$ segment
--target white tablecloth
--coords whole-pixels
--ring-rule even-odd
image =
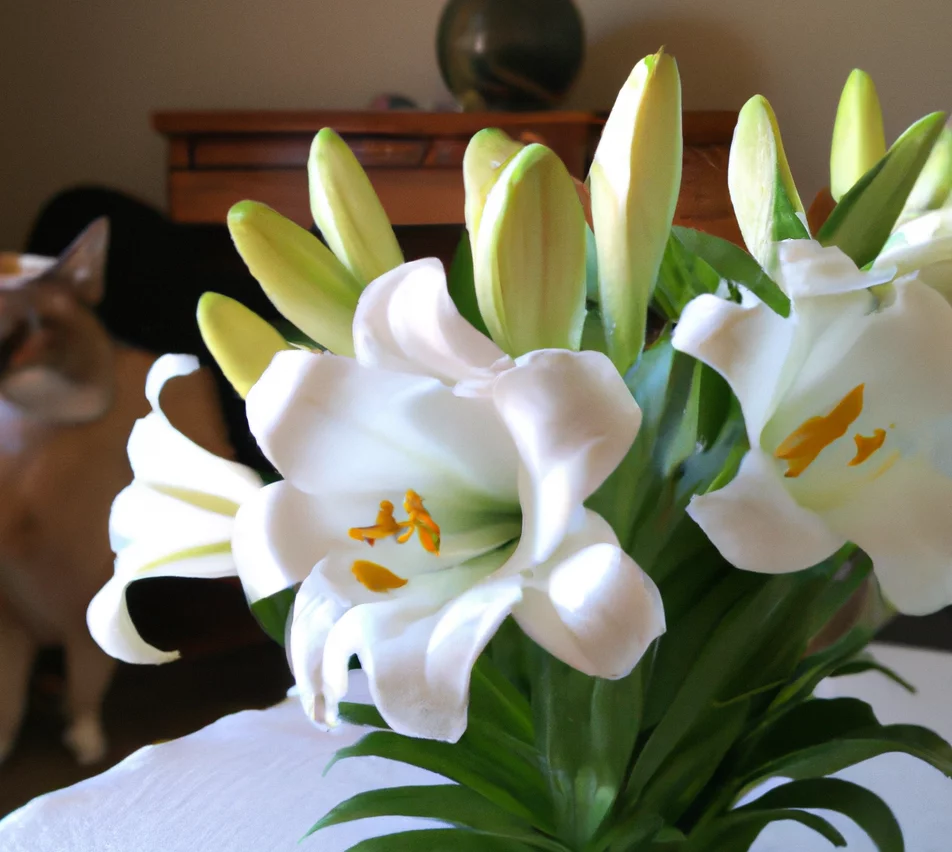
[[[323,769],[335,750],[356,740],[364,731],[346,727],[326,734],[309,725],[296,701],[291,700],[265,711],[250,711],[229,716],[184,739],[142,749],[98,777],[39,798],[0,822],[0,851],[5,852],[303,852],[341,852],[365,837],[421,826],[420,821],[388,819],[334,827],[298,846],[298,840],[332,805],[359,791],[394,784],[435,783],[441,779],[422,771],[375,758],[343,761],[322,778]],[[879,675],[865,674],[822,684],[826,694],[854,695],[872,703],[883,723],[908,722],[923,724],[952,740],[952,654],[877,645],[875,655],[898,670],[921,690],[915,697]],[[952,782],[935,770],[904,755],[886,755],[844,771],[840,776],[867,786],[889,802],[904,828],[907,852],[948,852],[952,847]],[[832,847],[824,840],[797,824],[786,823],[770,826],[757,841],[754,852],[825,852]],[[824,814],[848,837],[850,852],[874,852],[874,847],[850,821],[835,814]],[[366,686],[357,673],[353,675],[353,699],[366,700]]]

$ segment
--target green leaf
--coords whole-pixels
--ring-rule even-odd
[[[830,672],[829,677],[838,677],[864,673],[871,671],[879,672],[912,694],[917,692],[917,688],[892,669],[877,661],[870,654],[861,654],[841,665]]]
[[[289,321],[280,317],[273,324],[275,328],[285,339],[289,343],[299,347],[320,351],[327,351],[319,343],[308,336]]]
[[[598,490],[585,504],[597,512],[612,526],[623,548],[630,551],[633,526],[641,507],[651,499],[652,478],[649,471],[654,462],[654,447],[670,395],[676,392],[678,382],[690,382],[691,370],[686,368],[690,359],[680,359],[670,343],[670,333],[666,332],[652,346],[644,351],[637,364],[627,374],[625,380],[642,412],[642,423],[635,441],[625,458]],[[677,362],[681,369],[677,382],[672,380],[672,372]]]
[[[778,173],[774,212],[774,240],[778,242],[790,239],[810,239],[810,234],[804,223],[805,216],[799,196],[792,197],[782,179]],[[795,187],[792,192],[796,193]]]
[[[641,666],[628,677],[615,681],[593,678],[573,669],[537,646],[532,657],[532,704],[535,715],[539,750],[543,759],[559,836],[575,849],[582,847],[593,838],[612,807],[623,783],[638,734],[642,699]]]
[[[473,260],[470,237],[464,228],[450,267],[447,281],[449,293],[457,309],[466,320],[482,333],[488,336],[489,332],[479,310],[475,287]]]
[[[600,312],[596,306],[592,308],[593,303],[589,303],[584,322],[580,347],[582,350],[595,351],[607,354],[607,342],[605,336]]]
[[[535,736],[532,717],[532,709],[528,701],[510,681],[500,671],[487,655],[483,655],[478,661],[472,672],[470,695],[470,716],[484,719],[527,743],[533,743]]]
[[[640,845],[653,838],[664,828],[664,820],[656,814],[651,814],[634,818],[623,819],[613,823],[609,829],[605,831],[591,843],[586,852],[601,852],[618,849],[622,850],[641,849]]]
[[[689,612],[685,613],[672,624],[659,642],[655,669],[647,696],[644,724],[649,729],[661,721],[718,626],[740,599],[759,583],[750,573],[731,571],[713,588],[708,591]],[[674,582],[680,586],[680,578],[675,578]]]
[[[505,810],[550,833],[551,826],[547,818],[548,806],[542,779],[533,767],[518,765],[518,759],[510,755],[499,754],[492,756],[475,753],[461,742],[456,744],[405,737],[389,731],[376,731],[368,734],[351,746],[339,750],[325,769],[325,774],[340,760],[357,757],[375,756],[389,759],[426,769],[468,787]]]
[[[598,274],[597,247],[594,232],[590,225],[586,224],[586,298],[589,303],[597,304],[599,299],[598,284]]]
[[[762,767],[782,761],[792,755],[840,738],[848,737],[855,731],[874,728],[879,724],[872,709],[867,703],[855,698],[836,698],[832,699],[810,699],[799,704],[790,706],[782,713],[773,715],[769,723],[760,725],[739,745],[732,773],[743,779],[762,774]]]
[[[375,706],[371,705],[347,702],[341,702],[339,706],[339,714],[341,721],[354,725],[364,727],[371,727],[383,730],[390,730],[389,726]]]
[[[723,759],[743,731],[751,709],[751,701],[738,701],[726,706],[714,708],[706,712],[653,777],[635,804],[635,814],[659,813],[668,824],[678,822],[715,775]]]
[[[250,604],[250,609],[259,624],[269,637],[282,646],[285,646],[286,632],[289,618],[292,612],[297,590],[296,586],[281,591]]]
[[[861,268],[876,258],[889,236],[943,128],[946,117],[943,113],[934,113],[913,124],[894,144],[883,158],[845,194],[816,236],[822,245],[836,245]]]
[[[904,852],[904,843],[901,829],[889,806],[879,797],[867,789],[847,781],[834,778],[813,778],[790,782],[768,792],[749,805],[742,807],[736,812],[794,808],[812,808],[838,812],[850,818],[867,834],[881,852]]]
[[[526,844],[504,839],[491,837],[471,831],[455,829],[426,829],[399,832],[362,841],[349,848],[346,852],[446,852],[451,849],[455,852],[526,852],[530,848]]]
[[[851,599],[872,571],[872,562],[868,555],[859,551],[854,544],[847,544],[825,562],[832,570],[831,581],[811,608],[809,615],[811,637],[817,636]]]
[[[802,661],[794,675],[774,699],[771,707],[778,707],[788,703],[801,701],[810,696],[818,684],[846,660],[854,656],[870,642],[875,632],[871,628],[859,627],[852,630],[828,648],[807,657]]]
[[[952,747],[933,732],[917,726],[893,725],[874,727],[857,731],[846,736],[794,752],[760,767],[748,777],[745,787],[774,776],[801,779],[828,775],[885,753],[906,753],[927,763],[952,778]]]
[[[565,846],[532,830],[528,824],[516,818],[466,787],[455,785],[422,785],[386,788],[364,792],[351,797],[335,807],[309,830],[305,837],[331,826],[364,819],[393,816],[429,819],[472,830],[486,836],[523,842],[532,847],[557,852],[567,852]]]
[[[739,247],[724,239],[688,228],[676,226],[672,230],[672,237],[677,239],[685,249],[709,264],[719,277],[743,285],[781,316],[788,317],[790,310],[790,300],[753,257]]]
[[[746,852],[763,830],[772,822],[785,821],[798,822],[818,833],[836,847],[841,848],[847,846],[845,838],[826,820],[814,814],[804,811],[777,808],[769,810],[736,810],[691,835],[687,843],[677,849],[682,852]]]
[[[723,687],[768,636],[774,636],[779,621],[790,618],[790,606],[797,599],[792,593],[798,584],[796,575],[770,577],[761,586],[734,605],[698,654],[688,675],[641,751],[633,769],[625,795],[628,801],[634,801],[699,719],[708,711]]]
[[[695,252],[689,251],[673,230],[668,238],[653,296],[654,305],[671,321],[676,321],[687,304],[698,295],[715,292],[720,284],[721,276],[703,259]]]

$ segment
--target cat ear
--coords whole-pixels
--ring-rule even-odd
[[[70,245],[60,256],[53,270],[49,273],[71,282],[79,299],[89,305],[94,306],[100,302],[104,294],[104,284],[109,234],[109,223],[107,217],[101,217],[92,222]]]

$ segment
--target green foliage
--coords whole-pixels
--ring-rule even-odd
[[[934,113],[913,124],[894,144],[883,158],[858,181],[842,198],[818,233],[817,240],[825,245],[837,245],[861,268],[873,261],[882,249],[903,209],[909,196],[943,129],[946,117],[943,113]]]
[[[464,318],[485,335],[489,335],[486,325],[479,310],[476,294],[472,250],[469,234],[464,227],[447,276],[448,291],[457,309]]]
[[[272,640],[284,646],[288,621],[292,612],[297,591],[297,587],[291,587],[250,604],[250,610],[262,628]]]
[[[721,278],[734,283],[743,285],[781,316],[789,316],[790,300],[753,258],[739,247],[724,239],[692,229],[675,226],[672,230],[672,240],[677,241],[685,252],[705,263]],[[802,229],[799,219],[794,216],[797,225]]]
[[[608,519],[623,546],[661,588],[668,628],[629,677],[613,682],[587,677],[553,658],[526,637],[511,618],[505,622],[472,673],[468,730],[457,744],[409,739],[389,730],[375,708],[343,704],[343,719],[377,728],[335,758],[373,756],[401,761],[436,773],[457,784],[375,791],[340,804],[314,830],[349,820],[398,815],[437,820],[449,828],[425,828],[357,844],[351,852],[434,849],[572,852],[744,852],[771,821],[796,820],[840,846],[844,840],[831,824],[803,808],[825,807],[851,817],[884,852],[902,850],[901,837],[887,806],[868,791],[825,776],[884,752],[903,752],[926,761],[952,777],[952,748],[935,734],[911,725],[881,725],[868,705],[855,699],[816,699],[812,693],[822,678],[881,668],[862,653],[872,633],[861,625],[816,651],[811,644],[870,575],[870,560],[850,546],[808,571],[774,576],[737,571],[725,562],[685,511],[692,496],[721,486],[730,479],[748,446],[738,405],[721,377],[673,349],[665,329],[625,378],[643,413],[643,424],[629,455],[587,504]],[[670,244],[669,267],[690,271],[659,286],[669,317],[714,280],[705,268],[733,278],[783,309],[771,280],[716,242],[690,237]],[[750,801],[758,786],[776,776],[793,781]]]

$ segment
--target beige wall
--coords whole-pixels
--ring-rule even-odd
[[[446,97],[435,62],[433,42],[442,0],[15,0],[0,0],[0,246],[17,246],[43,199],[65,185],[93,181],[115,185],[159,204],[163,201],[164,146],[149,128],[149,111],[158,108],[362,107],[380,89],[404,92],[427,104]],[[577,0],[587,23],[589,58],[569,104],[582,107],[608,106],[632,63],[664,42],[680,61],[686,107],[738,107],[757,90],[771,98],[779,115],[794,170],[805,199],[824,182],[828,141],[839,88],[854,64],[872,72],[881,90],[890,137],[924,112],[952,106],[949,47],[952,30],[952,1],[940,0]]]

